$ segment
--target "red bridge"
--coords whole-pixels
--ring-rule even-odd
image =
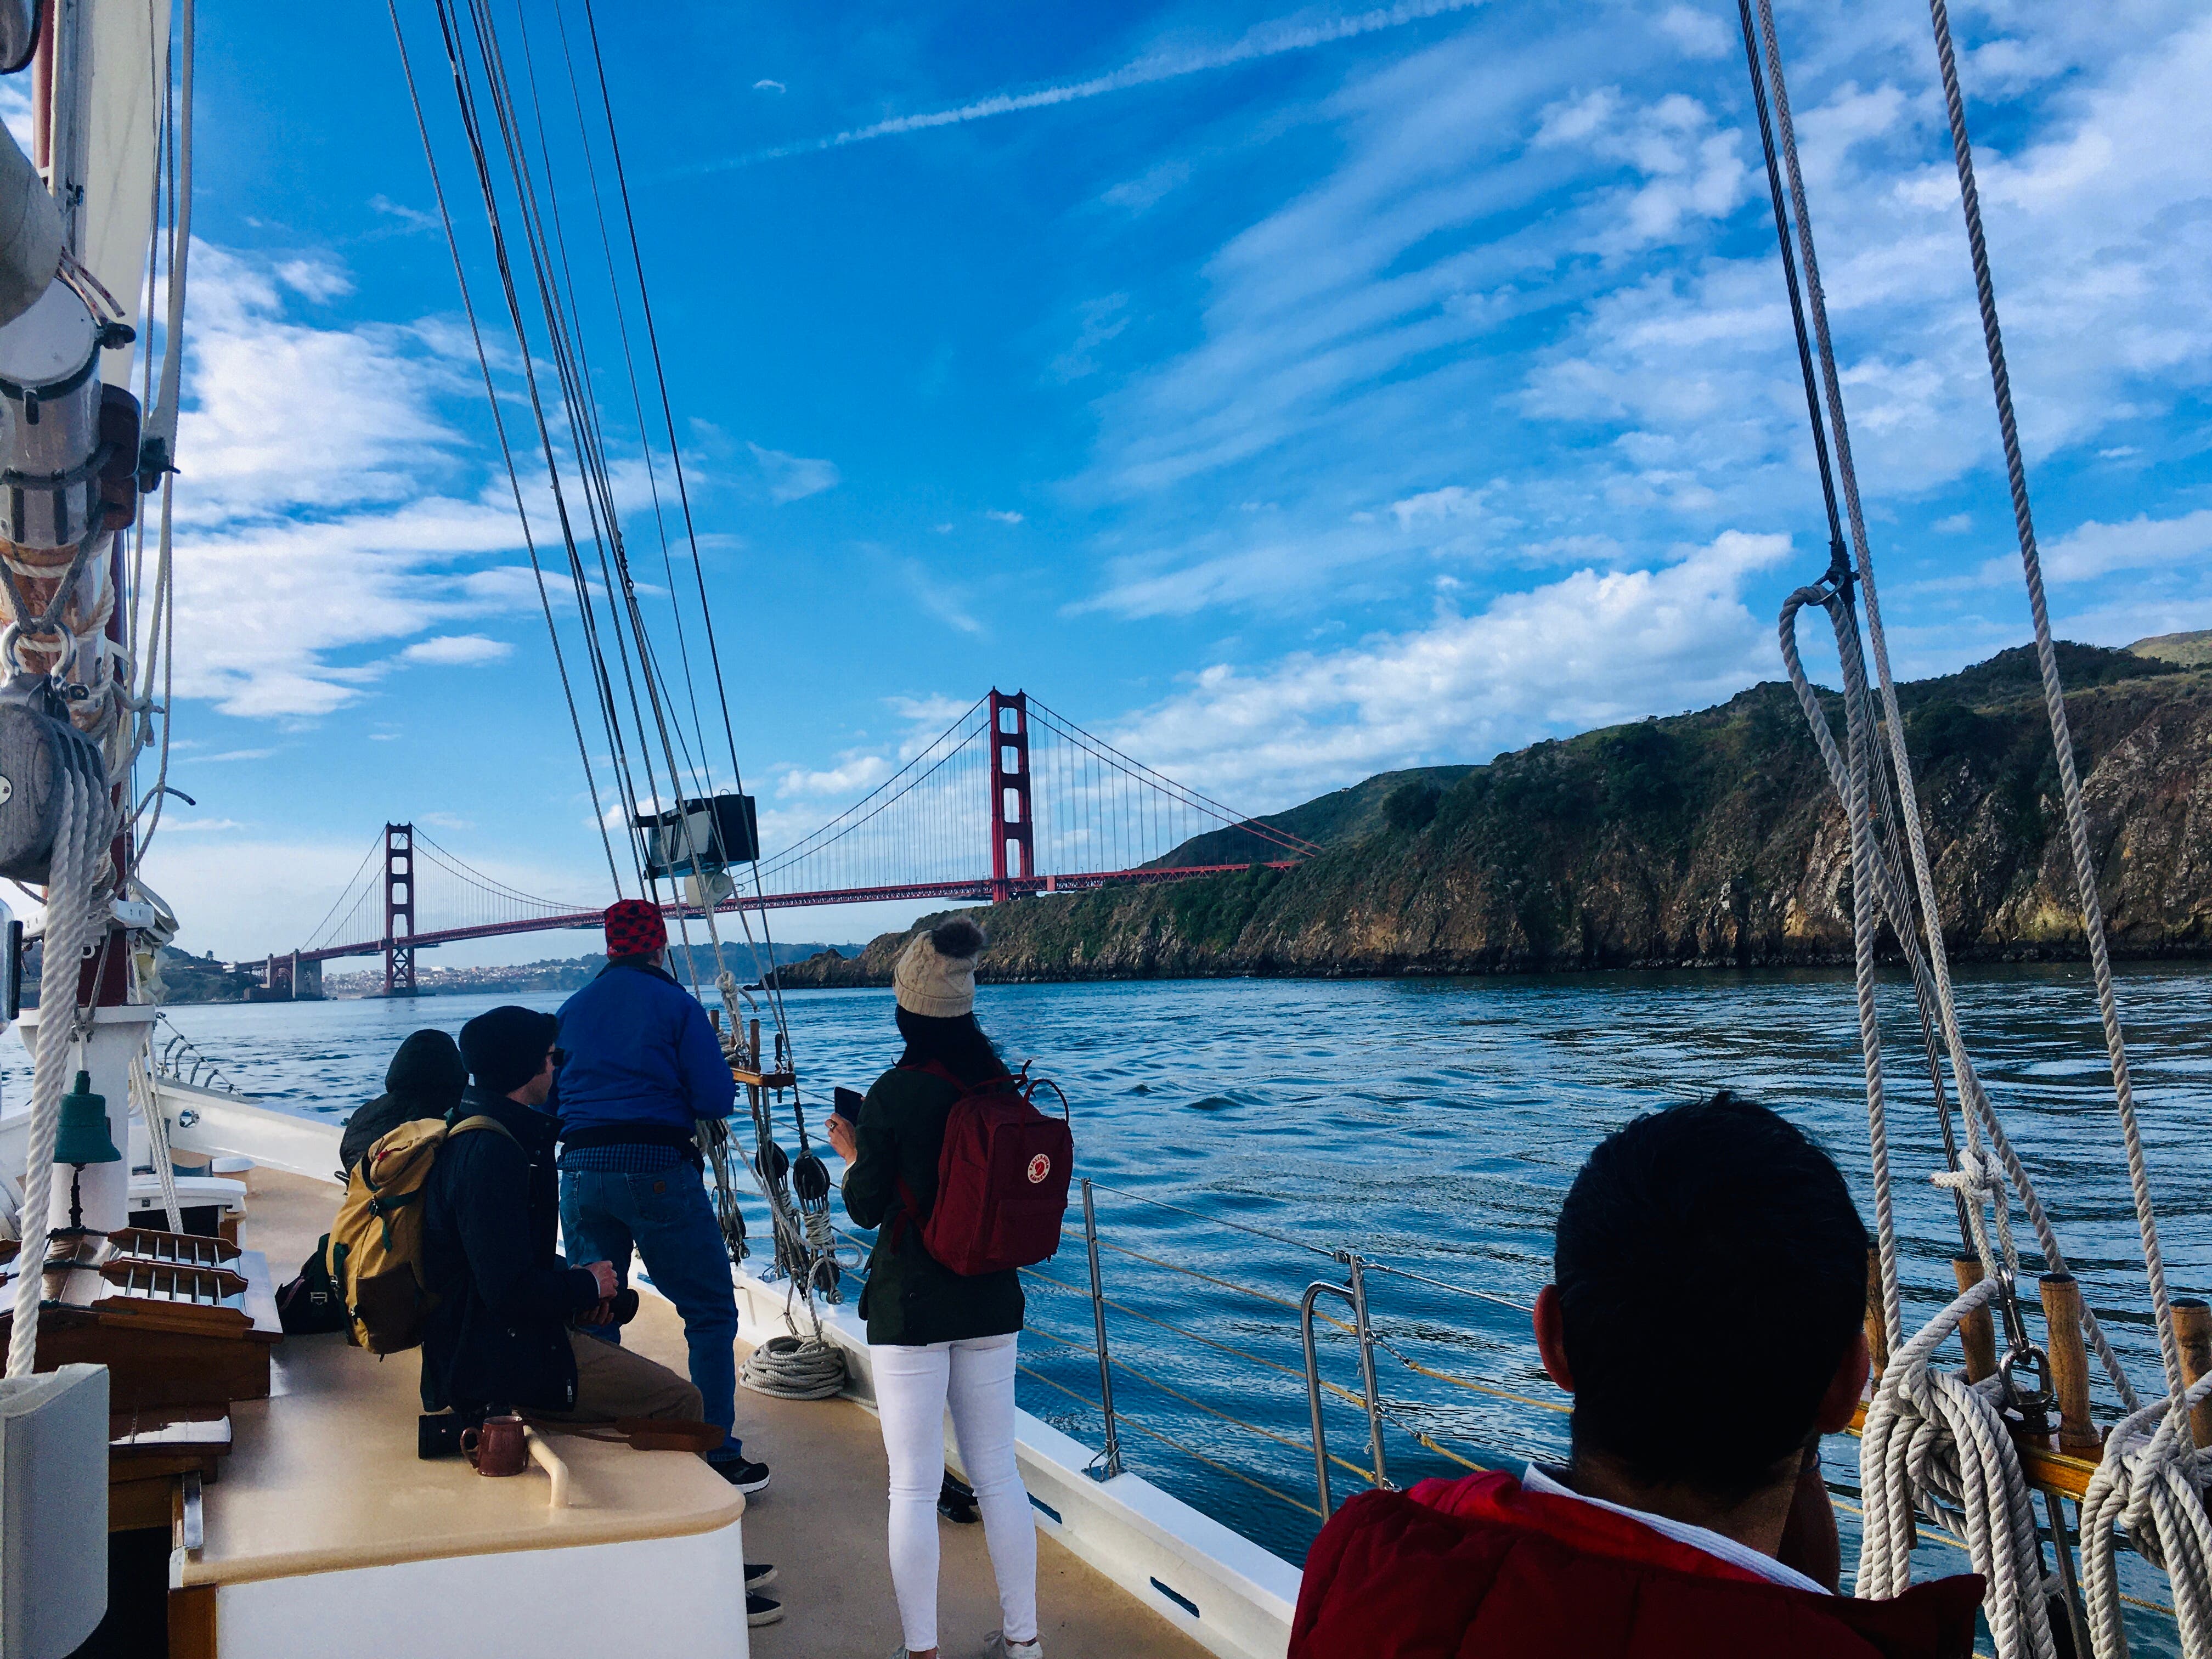
[[[760,860],[754,882],[713,907],[720,913],[910,900],[1002,902],[1029,895],[1183,880],[1264,862],[1281,868],[1318,850],[1312,843],[1249,817],[1163,775],[1026,696],[993,690],[866,797],[810,834]],[[416,951],[459,941],[544,931],[599,927],[605,905],[532,896],[475,869],[411,823],[388,823],[307,945],[256,963],[272,996],[318,995],[323,961],[382,954],[386,994],[413,994]],[[700,907],[673,900],[661,903],[673,927],[700,918]],[[1186,844],[1213,831],[1230,831],[1194,849]]]

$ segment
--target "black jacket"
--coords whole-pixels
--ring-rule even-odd
[[[593,1305],[599,1295],[592,1273],[568,1267],[555,1249],[559,1206],[553,1150],[558,1126],[550,1115],[471,1086],[454,1111],[455,1121],[479,1114],[496,1119],[514,1138],[481,1129],[450,1139],[437,1158],[426,1187],[422,1261],[426,1288],[434,1301],[423,1325],[422,1393],[425,1410],[453,1409],[468,1416],[510,1408],[570,1409],[575,1401],[576,1371],[566,1328],[570,1316]]]
[[[860,1307],[871,1345],[918,1346],[1018,1332],[1024,1320],[1024,1297],[1017,1269],[971,1276],[956,1273],[928,1254],[898,1188],[902,1182],[921,1217],[927,1218],[936,1199],[939,1162],[950,1109],[959,1096],[953,1085],[929,1073],[895,1067],[878,1079],[865,1097],[856,1133],[858,1157],[844,1178],[843,1196],[848,1216],[859,1226],[879,1228]]]
[[[375,1142],[400,1124],[422,1119],[444,1117],[458,1102],[468,1080],[468,1069],[452,1036],[433,1027],[411,1033],[400,1045],[385,1075],[385,1093],[362,1105],[349,1117],[340,1143],[343,1165],[349,1172]]]

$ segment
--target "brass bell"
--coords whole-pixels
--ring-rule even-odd
[[[119,1161],[122,1156],[110,1137],[105,1097],[93,1092],[88,1071],[77,1071],[73,1089],[61,1099],[53,1160],[56,1164],[81,1166]]]

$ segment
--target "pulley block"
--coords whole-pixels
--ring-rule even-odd
[[[94,799],[104,794],[108,786],[104,759],[98,746],[71,725],[43,677],[19,676],[0,695],[0,877],[40,885],[46,882],[59,821],[63,779],[72,772],[82,779]]]

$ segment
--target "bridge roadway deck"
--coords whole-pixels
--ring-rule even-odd
[[[864,1407],[848,1401],[783,1401],[739,1390],[738,1422],[749,1451],[775,1470],[772,1487],[750,1502],[742,1522],[748,1559],[776,1564],[780,1580],[772,1593],[787,1609],[785,1621],[750,1632],[755,1659],[878,1659],[899,1640],[884,1530],[887,1472],[878,1422]],[[1053,1659],[1211,1659],[1204,1650],[1041,1532],[1038,1537],[1038,1597],[1045,1649]],[[248,1175],[247,1245],[264,1251],[283,1277],[310,1252],[334,1216],[339,1189],[331,1184],[258,1168]],[[981,1526],[941,1523],[940,1634],[944,1659],[981,1655],[984,1634],[999,1626],[994,1584]],[[681,1322],[670,1304],[649,1295],[624,1338],[639,1351],[683,1373],[687,1354]],[[413,1369],[412,1355],[387,1362]]]
[[[1093,890],[1110,884],[1154,885],[1249,869],[1249,863],[1136,869],[1053,876],[1009,877],[1001,883],[994,878],[735,896],[714,907],[716,914],[926,899],[992,902],[1001,885],[1010,896]],[[295,955],[303,962],[380,954],[392,949],[425,949],[448,943],[538,932],[599,928],[604,910],[586,909],[417,933],[397,939],[379,939],[278,954],[272,961]],[[660,907],[670,921],[702,919],[705,912],[699,907],[672,902]],[[1289,869],[1296,860],[1272,860],[1264,867]]]

